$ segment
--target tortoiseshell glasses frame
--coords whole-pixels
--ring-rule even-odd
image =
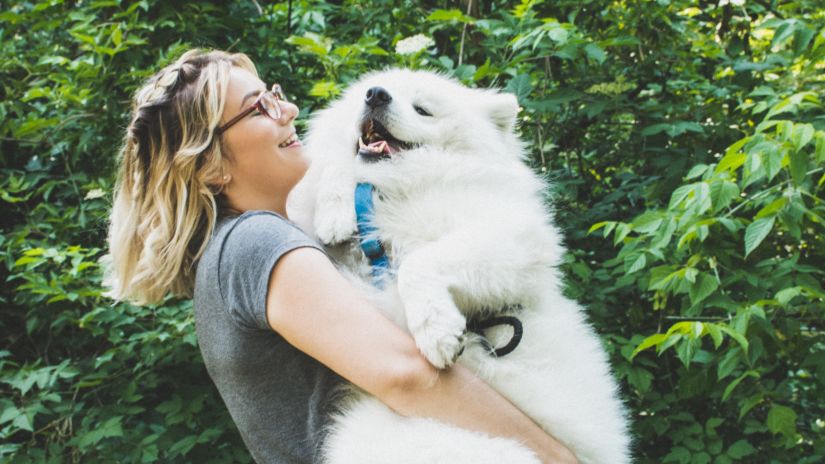
[[[222,126],[218,127],[216,131],[219,134],[223,133],[250,113],[257,110],[270,119],[277,121],[282,116],[282,110],[280,104],[281,101],[288,101],[282,90],[280,85],[276,83],[272,86],[271,90],[261,93],[255,101],[247,108],[242,111]]]

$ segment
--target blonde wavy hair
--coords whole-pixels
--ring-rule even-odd
[[[195,265],[207,245],[218,217],[223,162],[227,156],[216,133],[224,108],[231,67],[239,67],[257,75],[254,65],[246,55],[194,49],[188,52],[150,78],[134,95],[131,119],[121,151],[108,235],[109,254],[104,257],[104,283],[109,297],[138,304],[158,303],[169,294],[191,297],[194,283]]]

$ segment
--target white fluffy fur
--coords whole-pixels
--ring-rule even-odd
[[[524,149],[513,131],[518,107],[513,95],[463,87],[452,80],[427,72],[392,70],[368,75],[350,88],[341,98],[312,119],[306,148],[313,164],[290,200],[290,216],[327,244],[334,245],[343,266],[369,280],[368,266],[351,240],[356,231],[353,200],[355,182],[371,182],[380,193],[375,204],[375,223],[394,267],[383,291],[368,287],[376,304],[412,333],[423,354],[436,366],[450,366],[461,348],[466,319],[486,315],[508,305],[521,304],[523,308],[517,315],[524,325],[523,341],[513,353],[497,359],[489,356],[471,336],[457,361],[475,372],[573,450],[582,463],[628,463],[629,445],[625,414],[600,341],[586,321],[580,306],[562,295],[558,265],[563,253],[560,236],[542,199],[547,186],[522,162]],[[536,463],[536,457],[519,443],[460,430],[434,421],[400,417],[363,392],[343,405],[325,451],[328,463]],[[355,157],[366,90],[374,86],[384,87],[392,97],[383,125],[397,138],[420,146],[379,162],[366,163]],[[500,344],[507,341],[507,328],[495,328],[487,336]],[[423,106],[432,116],[421,116],[412,106]]]

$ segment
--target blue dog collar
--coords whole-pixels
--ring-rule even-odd
[[[371,266],[374,282],[376,286],[382,286],[382,278],[389,269],[389,261],[384,248],[377,235],[377,230],[372,222],[374,215],[374,201],[373,197],[374,189],[374,185],[367,183],[357,183],[355,190],[355,209],[357,221],[358,237],[362,251],[369,261]]]

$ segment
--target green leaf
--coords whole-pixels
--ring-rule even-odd
[[[677,356],[685,367],[689,367],[689,366],[692,361],[696,351],[698,350],[700,344],[700,340],[696,339],[689,338],[682,341],[682,343],[677,346],[676,350]]]
[[[709,166],[705,164],[698,164],[691,169],[686,176],[685,179],[689,180],[694,178],[699,177],[706,172]]]
[[[0,416],[0,424],[3,424],[7,422],[11,421],[22,414],[13,404],[11,404],[5,408]]]
[[[629,275],[634,273],[644,268],[646,264],[646,257],[644,253],[642,253],[637,256],[632,255],[628,256],[625,260],[625,266],[626,268],[625,273]],[[629,261],[630,265],[628,266]]]
[[[768,235],[774,225],[775,217],[769,217],[756,220],[749,224],[746,230],[744,239],[745,243],[745,254],[746,258]]]
[[[802,184],[806,176],[808,164],[808,154],[803,151],[791,151],[789,155],[790,160],[789,167],[794,185],[798,186]]]
[[[684,276],[685,280],[691,284],[695,284],[697,276],[699,275],[699,271],[696,268],[692,267],[689,267],[685,268]],[[675,325],[679,326],[681,323]]]
[[[813,139],[815,131],[811,124],[795,124],[792,133],[791,139],[796,151],[800,151]]]
[[[815,146],[815,163],[825,163],[825,133],[821,132],[816,133]]]
[[[774,403],[768,413],[766,423],[769,430],[774,434],[779,433],[788,438],[793,438],[796,434],[796,426],[797,414],[790,408]]]
[[[326,57],[332,48],[333,42],[328,38],[312,33],[308,33],[303,36],[304,37],[292,36],[286,39],[287,43],[298,46],[301,50],[320,57]]]
[[[690,459],[691,455],[690,451],[686,448],[681,446],[674,446],[667,455],[662,458],[662,463],[673,463],[686,464],[690,463]]]
[[[29,432],[33,432],[33,426],[31,418],[27,413],[23,412],[14,418],[12,422],[12,426],[16,427]]]
[[[713,417],[708,419],[705,425],[705,434],[709,437],[718,436],[717,430],[718,426],[724,423],[724,419],[719,417]]]
[[[584,49],[585,54],[590,58],[596,61],[601,64],[606,60],[606,54],[602,48],[595,44],[592,43],[585,46]]]
[[[738,420],[742,421],[741,420],[746,414],[756,406],[764,401],[764,393],[759,392],[746,399],[741,405]]]
[[[754,151],[748,152],[745,160],[743,176],[742,175],[743,181],[745,187],[763,178],[766,174],[766,167],[763,163],[763,153]]]
[[[614,245],[616,245],[624,240],[627,236],[632,230],[632,225],[625,223],[618,223],[616,228],[616,232],[614,235]]]
[[[330,98],[335,96],[340,93],[340,89],[336,83],[331,81],[320,81],[313,84],[313,87],[309,90],[309,95],[324,98]]]
[[[471,23],[474,19],[468,16],[466,16],[458,9],[451,9],[447,10],[441,9],[437,9],[430,14],[426,19],[428,21],[455,21],[463,23]]]
[[[800,22],[794,32],[794,55],[798,56],[803,54],[810,43],[816,32],[814,29],[808,27]]]
[[[719,329],[731,337],[742,347],[743,351],[747,352],[749,345],[749,343],[746,338],[729,327],[724,325],[718,325]]]
[[[635,358],[636,355],[640,352],[651,347],[660,345],[664,341],[668,338],[668,335],[659,333],[649,336],[638,345],[631,355],[631,359]]]
[[[82,435],[77,438],[77,446],[81,448],[86,448],[97,443],[101,440],[108,437],[122,437],[123,433],[121,424],[122,416],[116,416],[109,419],[104,423],[96,428]]]
[[[711,337],[714,344],[714,348],[719,348],[723,340],[723,336],[721,330],[713,323],[705,323],[704,328]]]
[[[603,221],[592,225],[588,231],[587,234],[588,235],[606,226],[610,221]]]
[[[692,212],[697,215],[701,215],[711,208],[712,204],[711,200],[709,183],[705,182],[698,182],[693,184],[692,185],[692,195],[687,204],[691,209]]]
[[[802,293],[802,286],[797,286],[783,289],[776,293],[775,298],[779,303],[779,304],[784,306],[788,304],[791,300]]]
[[[197,436],[190,435],[185,437],[172,445],[169,449],[170,456],[181,456],[185,455],[196,445],[197,441]]]
[[[552,22],[545,25],[545,30],[547,30],[547,35],[557,46],[561,46],[565,45],[568,41],[570,35],[566,29],[561,26],[558,23]]]
[[[726,401],[730,395],[739,383],[743,380],[748,377],[752,377],[759,378],[759,373],[753,370],[749,370],[742,374],[729,384],[724,391],[721,401]]]
[[[714,292],[719,287],[716,278],[706,273],[700,273],[697,278],[695,283],[689,287],[689,295],[692,305],[702,301]]]
[[[748,441],[744,439],[740,439],[731,445],[728,449],[726,453],[728,456],[734,459],[740,459],[746,456],[754,454],[756,450]]]
[[[777,144],[771,143],[763,153],[765,169],[768,180],[771,180],[780,172],[785,160],[787,150],[783,149]]]
[[[639,392],[643,394],[648,392],[654,375],[649,371],[643,368],[637,367],[632,367],[628,374],[628,382],[639,390]]]
[[[740,151],[744,145],[750,141],[752,137],[746,137],[729,146],[724,157],[720,161],[715,170],[716,173],[720,173],[726,171],[733,171],[739,168],[744,163],[746,155]]]
[[[681,204],[687,197],[693,189],[693,184],[681,186],[674,191],[672,195],[668,206],[668,210],[672,210]]]
[[[636,217],[632,222],[632,227],[634,231],[646,234],[656,231],[663,222],[662,215],[658,212],[649,211]]]
[[[519,74],[508,81],[507,85],[505,87],[505,91],[515,94],[521,104],[528,100],[533,88],[533,85],[531,81],[531,77],[527,74]]]
[[[713,180],[710,185],[710,196],[714,211],[718,212],[724,208],[728,207],[733,200],[739,197],[740,191],[738,185],[734,182],[726,180]]]
[[[770,216],[774,215],[780,211],[786,205],[788,200],[786,196],[782,196],[775,200],[764,207],[759,211],[755,217],[755,219],[759,219]]]
[[[711,456],[707,452],[703,451],[699,451],[699,452],[693,455],[691,459],[690,464],[709,464],[711,461]],[[700,443],[701,449],[705,447],[704,443]]]
[[[122,41],[122,35],[123,31],[119,26],[115,26],[115,27],[112,32],[111,37],[113,43],[116,47],[121,45]]]
[[[722,380],[733,372],[736,368],[741,360],[742,351],[740,347],[735,347],[728,350],[722,358],[717,367],[717,379]]]

